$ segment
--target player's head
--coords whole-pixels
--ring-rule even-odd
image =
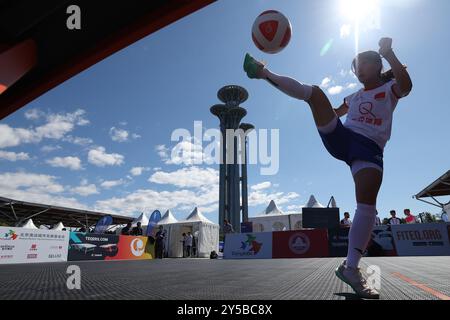
[[[353,60],[352,65],[352,70],[360,82],[364,84],[368,82],[372,82],[382,78],[382,74],[383,68],[382,60],[380,54],[374,51],[367,51],[359,53]]]
[[[349,217],[350,219],[350,215],[349,212],[345,212],[344,215],[344,217],[348,219]]]

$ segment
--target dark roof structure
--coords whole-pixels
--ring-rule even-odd
[[[119,1],[93,0],[48,0],[44,1],[22,0],[0,0],[0,120],[32,101],[44,93],[107,57],[146,36],[216,1],[217,0],[153,0],[149,1],[135,0]],[[73,13],[68,7],[78,5],[81,29],[69,29],[67,22]]]
[[[11,226],[19,225],[27,220],[31,218],[36,225],[47,225],[51,226],[61,222],[67,227],[83,227],[87,228],[95,225],[99,219],[108,214],[98,212],[82,210],[56,206],[19,201],[7,198],[0,197],[0,217],[2,221]],[[113,224],[118,225],[132,222],[134,218],[126,216],[111,215],[113,218]]]

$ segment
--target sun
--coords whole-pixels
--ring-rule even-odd
[[[341,13],[344,17],[353,21],[362,21],[370,16],[379,9],[379,0],[340,0],[340,9]]]

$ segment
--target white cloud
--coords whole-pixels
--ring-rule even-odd
[[[43,152],[48,153],[56,150],[60,150],[61,148],[62,147],[58,145],[54,146],[50,145],[47,145],[43,146],[40,150]]]
[[[348,84],[347,84],[346,88],[349,89],[355,89],[357,87],[357,83],[350,83]]]
[[[272,186],[271,182],[263,182],[252,186],[251,185],[251,189],[256,191],[266,189]]]
[[[109,132],[110,136],[113,141],[120,142],[124,142],[128,141],[130,137],[133,139],[137,139],[142,137],[138,134],[134,133],[130,134],[127,130],[119,128],[113,127],[112,127]],[[122,124],[126,126],[126,122]]]
[[[336,95],[342,93],[342,92],[344,89],[344,87],[340,85],[336,85],[338,86],[335,86],[328,88],[328,93],[331,95]]]
[[[114,166],[123,164],[124,160],[124,156],[116,153],[113,153],[109,154],[105,152],[105,148],[103,147],[96,147],[98,148],[91,149],[88,154],[88,162],[97,166],[103,167],[107,165]]]
[[[294,192],[285,193],[283,192],[270,193],[266,193],[259,191],[254,191],[249,194],[249,206],[255,206],[263,204],[268,205],[271,200],[274,200],[276,204],[280,205],[288,202],[299,197],[300,195]]]
[[[114,127],[113,126],[110,130],[109,134],[110,134],[112,140],[118,142],[124,142],[128,140],[129,134],[126,130]]]
[[[90,138],[76,137],[69,135],[63,139],[63,141],[72,143],[78,145],[83,146],[87,146],[93,143],[93,140]]]
[[[86,181],[82,181],[81,185],[77,187],[75,187],[71,189],[72,193],[79,194],[77,195],[83,196],[87,196],[95,194],[99,194],[99,193],[95,184],[87,184],[87,182]]]
[[[101,183],[101,187],[105,189],[109,189],[123,184],[124,182],[123,178],[118,180],[110,180],[104,181]]]
[[[329,86],[331,82],[331,77],[325,77],[322,81],[320,85],[320,87],[325,88],[329,87]]]
[[[139,176],[145,171],[147,171],[151,169],[147,167],[133,167],[130,171],[131,175],[135,176]]]
[[[55,157],[52,159],[45,161],[53,167],[57,167],[68,168],[71,170],[82,170],[81,161],[78,157],[66,156],[68,157]]]
[[[149,179],[149,181],[159,184],[169,184],[174,185],[180,187],[200,187],[210,185],[218,184],[219,180],[219,176],[217,170],[210,168],[206,168],[190,167],[171,172],[158,171],[153,174]]]
[[[0,174],[0,195],[6,197],[21,201],[40,203],[49,205],[83,209],[87,209],[86,205],[79,203],[77,199],[72,197],[66,197],[60,194],[64,191],[64,187],[55,181],[57,178],[53,176],[23,172],[10,172]]]
[[[24,115],[26,119],[31,120],[37,120],[44,116],[45,114],[41,111],[38,109],[34,108],[26,111]]]
[[[8,152],[0,150],[0,160],[4,159],[2,160],[15,161],[13,162],[20,160],[29,160],[30,158],[28,154],[29,153],[19,152],[21,153],[12,152]]]
[[[79,109],[72,113],[58,114],[50,114],[46,116],[46,123],[40,126],[33,128],[23,129],[25,128],[14,128],[4,124],[0,124],[0,148],[17,146],[24,143],[37,143],[45,139],[53,139],[57,140],[62,139],[65,135],[73,130],[76,125],[80,126],[88,124],[90,122],[84,118],[85,110]]]
[[[341,26],[340,31],[340,36],[341,38],[345,38],[349,36],[351,32],[351,25],[347,24],[345,24]]]
[[[169,154],[168,156],[169,149],[164,145],[159,145],[155,146],[155,151],[156,149],[157,153],[164,162],[168,161]]]

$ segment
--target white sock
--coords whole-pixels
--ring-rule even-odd
[[[303,84],[292,78],[285,76],[278,75],[265,68],[262,70],[263,76],[262,78],[266,80],[280,90],[290,96],[297,99],[307,101],[311,98],[313,87],[309,85]]]
[[[349,240],[348,253],[346,263],[348,267],[353,268],[357,268],[359,264],[362,255],[366,248],[371,236],[371,234],[374,224],[376,213],[376,206],[366,204],[358,203],[352,225],[350,229],[349,236]]]

